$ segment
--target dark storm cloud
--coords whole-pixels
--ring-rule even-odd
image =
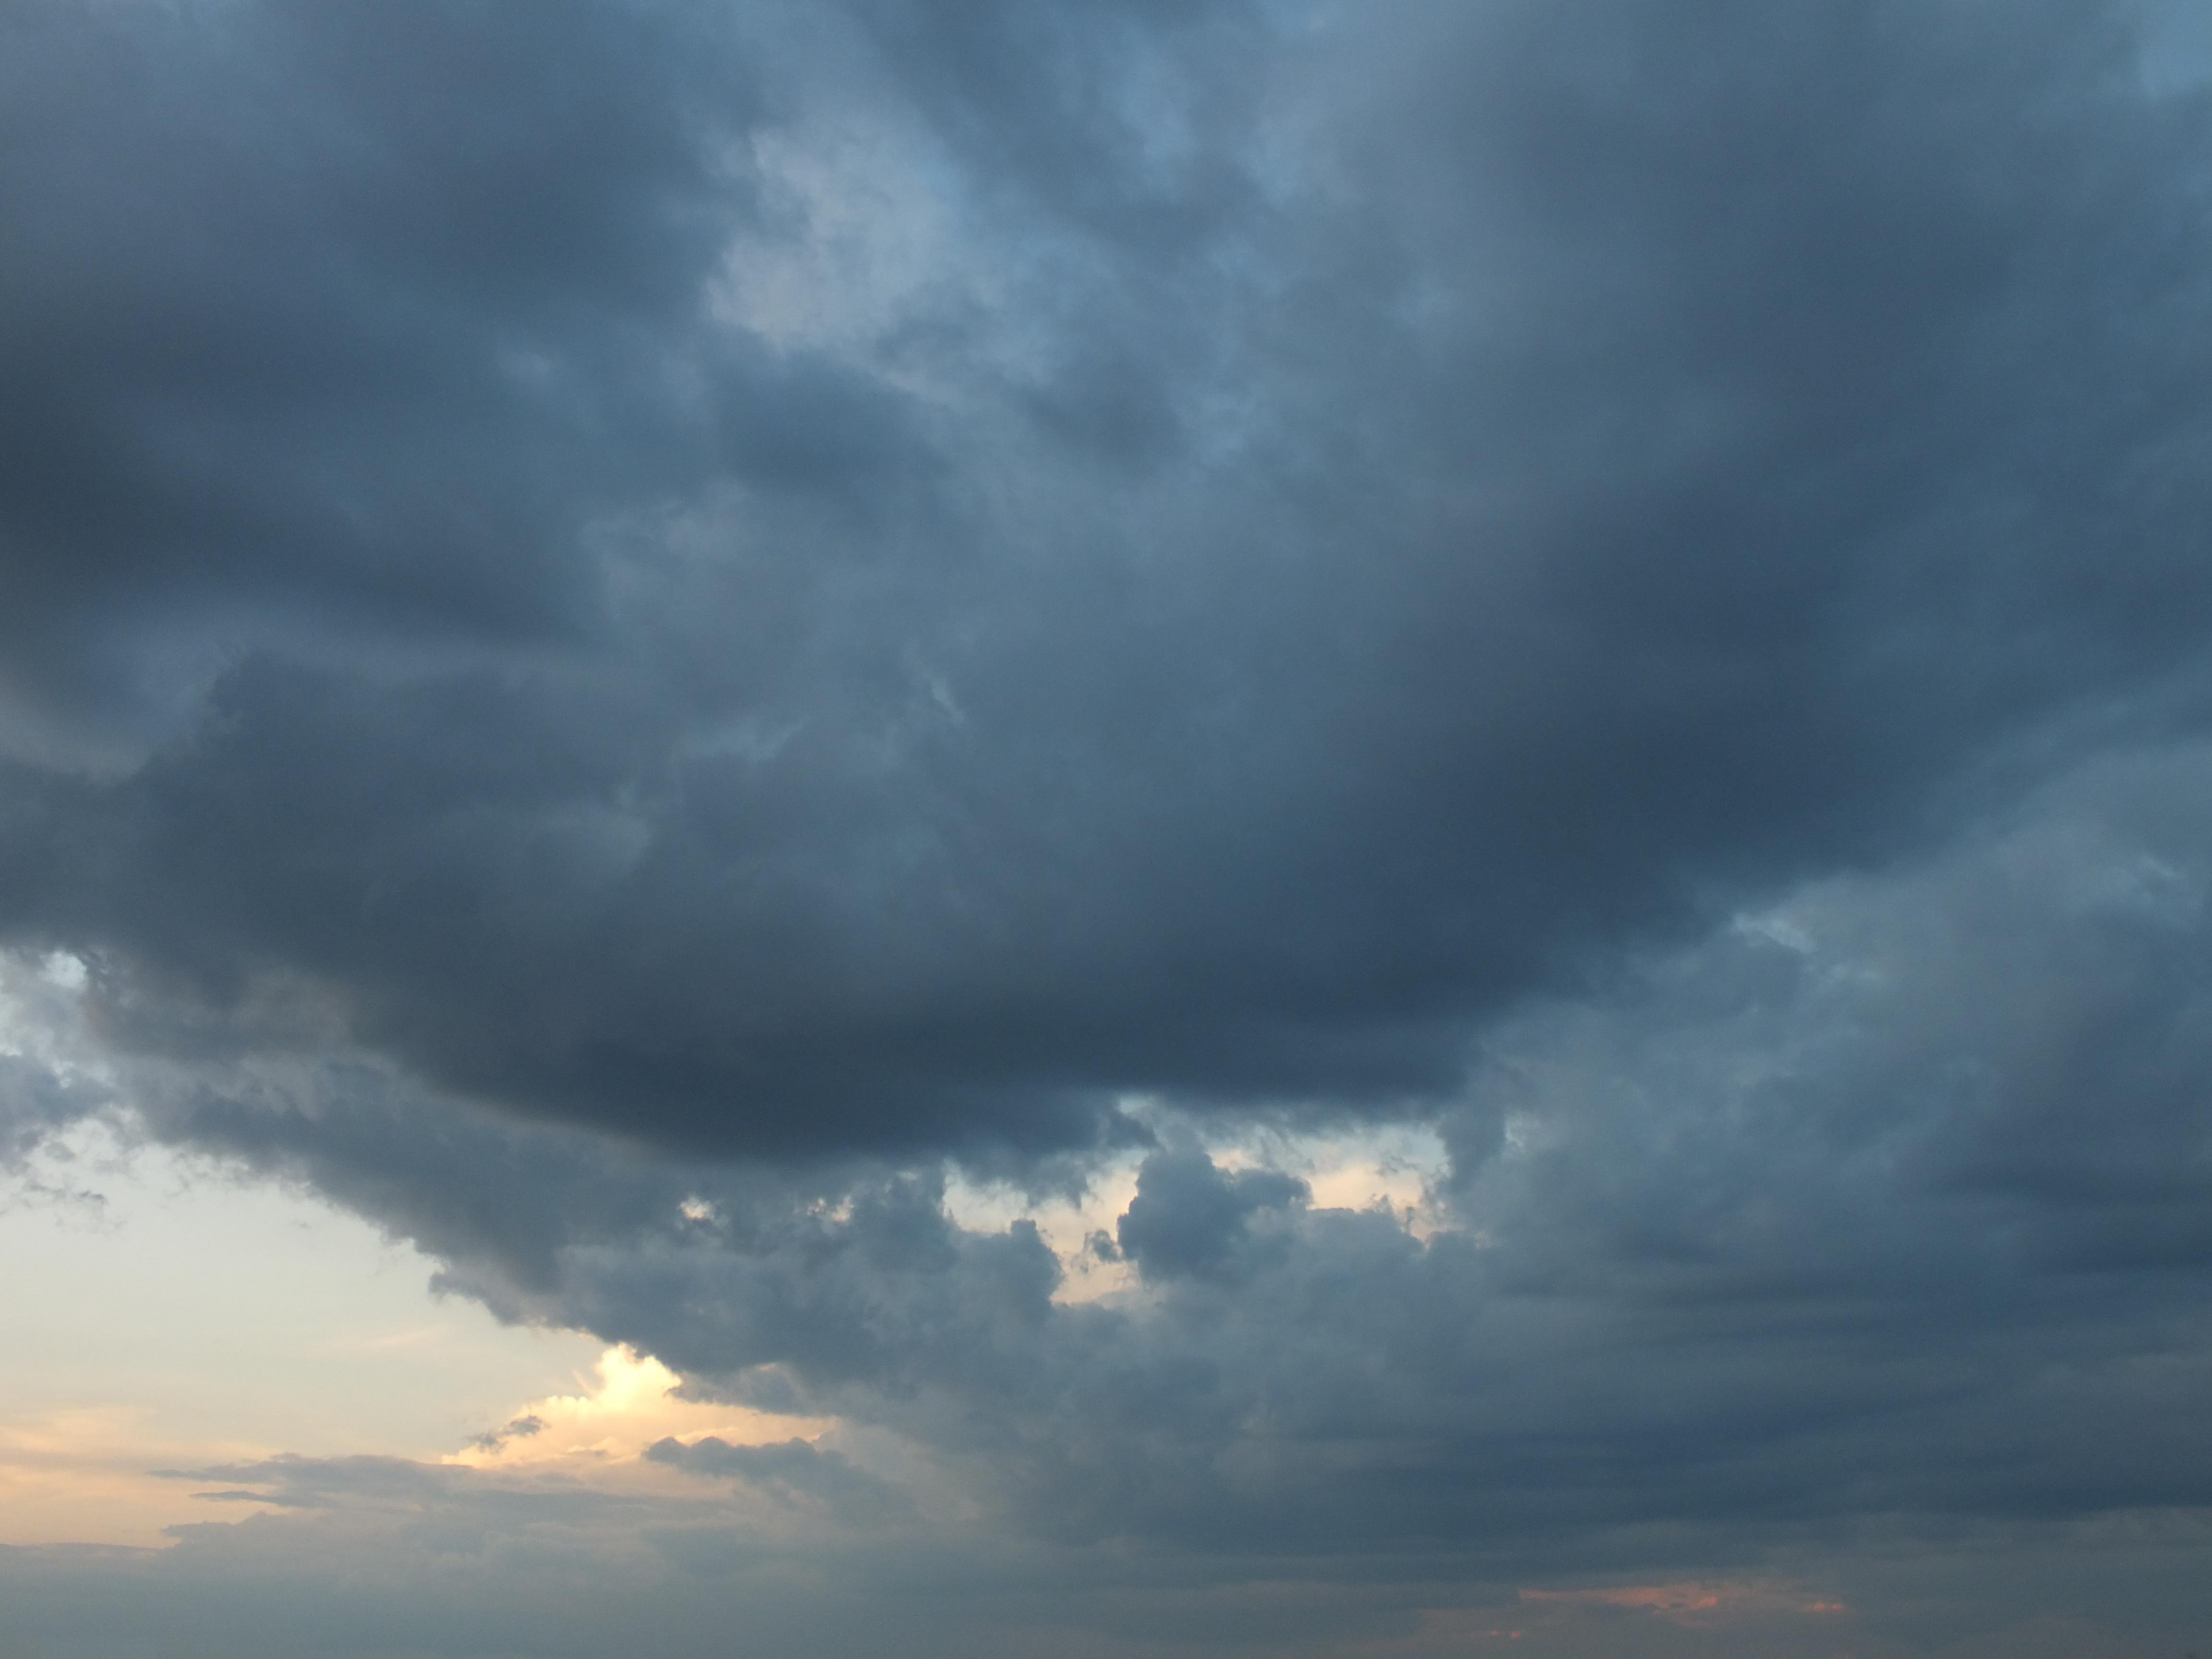
[[[679,79],[686,57],[661,20],[588,6],[561,8],[529,30],[453,7],[335,5],[300,18],[256,7],[86,9],[38,3],[10,11],[6,197],[30,258],[10,264],[6,509],[15,684],[94,697],[132,690],[133,660],[185,613],[294,607],[498,635],[573,623],[587,600],[566,523],[579,505],[652,477],[653,346],[666,307],[689,301],[684,270],[712,249],[729,207],[709,186],[708,121],[750,101],[740,76],[717,76],[718,109]]]
[[[16,741],[0,868],[13,933],[97,954],[125,1041],[293,996],[431,1083],[517,1110],[726,1152],[1087,1145],[1117,1092],[1386,1103],[1449,1091],[1464,1065],[1468,1021],[1624,933],[1686,921],[1716,893],[1908,843],[2006,745],[2185,667],[2202,633],[2202,107],[2142,95],[2125,34],[2099,9],[1706,5],[1668,20],[1604,5],[1405,10],[1385,31],[1242,9],[878,8],[812,17],[660,5],[502,15],[434,8],[21,9],[11,17],[10,218],[39,256],[10,267],[8,526]],[[908,169],[882,186],[942,222],[904,289],[869,290],[898,246],[792,277],[859,333],[746,320],[744,283],[830,236],[855,191],[856,132],[885,134]]]
[[[1073,1546],[1131,1539],[1217,1565],[1289,1557],[1321,1579],[1470,1551],[1493,1574],[1754,1565],[1879,1515],[1936,1531],[2155,1505],[2212,1508],[2201,1401],[2212,1353],[2197,1286],[2212,1254],[2212,833],[2207,753],[2195,744],[2106,757],[2049,785],[1924,861],[1812,883],[1692,945],[1632,960],[1601,995],[1540,1005],[1488,1029],[1481,1064],[1438,1126],[1458,1154],[1439,1231],[1417,1237],[1395,1213],[1316,1208],[1302,1182],[1264,1170],[1224,1170],[1178,1130],[1143,1162],[1117,1233],[1144,1281],[1133,1300],[1066,1304],[1061,1268],[1027,1222],[994,1232],[955,1224],[939,1177],[854,1167],[807,1177],[639,1158],[577,1131],[519,1127],[355,1074],[136,1074],[128,1085],[171,1135],[249,1152],[404,1228],[447,1259],[447,1283],[514,1315],[577,1323],[656,1352],[715,1394],[888,1431],[927,1461],[914,1490],[960,1492],[1004,1528]],[[822,1454],[732,1448],[724,1473],[774,1483]],[[713,1445],[659,1454],[714,1473]]]
[[[2206,896],[2212,885],[2204,753],[2192,749],[2100,763],[1926,864],[1807,886],[1779,908],[1637,965],[1601,1000],[1539,1008],[1492,1029],[1484,1065],[1443,1127],[1463,1147],[1446,1227],[1423,1239],[1390,1212],[1317,1209],[1287,1176],[1223,1170],[1195,1149],[1152,1155],[1119,1231],[1145,1281],[1141,1297],[1102,1305],[1055,1302],[1060,1270],[1026,1222],[998,1234],[955,1226],[933,1182],[906,1177],[855,1186],[837,1212],[797,1194],[777,1222],[759,1192],[726,1198],[748,1220],[580,1240],[520,1285],[482,1252],[457,1279],[502,1306],[555,1315],[650,1348],[711,1387],[774,1410],[827,1412],[893,1429],[1028,1534],[1294,1555],[1311,1571],[1342,1571],[1365,1552],[1460,1547],[1536,1575],[1597,1563],[1751,1561],[1859,1516],[1914,1516],[1938,1527],[2081,1516],[2134,1505],[2212,1506],[2212,1451],[2194,1404],[2212,1376],[2212,1338],[2194,1290],[2212,1255]]]
[[[0,205],[26,258],[1,272],[0,930],[23,957],[73,952],[89,977],[9,1062],[9,1146],[123,1098],[148,1132],[310,1183],[439,1255],[448,1288],[650,1349],[709,1393],[831,1414],[904,1447],[963,1507],[946,1534],[1154,1551],[1137,1579],[1300,1570],[1319,1583],[1756,1560],[1881,1516],[1932,1531],[2212,1504],[2201,1412],[2212,1342],[2191,1291],[2208,1262],[2206,669],[2212,106],[2142,57],[2130,10],[2093,4],[1516,3],[1387,9],[856,4],[840,7],[19,7],[6,15]],[[1298,1177],[1218,1157],[1240,1133],[1414,1115],[1452,1155],[1430,1222],[1320,1206]],[[1134,1286],[1086,1304],[1036,1224],[957,1225],[945,1160],[1043,1194],[1134,1164],[1136,1195],[1088,1244]],[[832,1449],[705,1445],[657,1455],[808,1516],[905,1525],[896,1482]],[[389,1475],[430,1509],[477,1502],[461,1474],[300,1463],[223,1476],[234,1491]]]

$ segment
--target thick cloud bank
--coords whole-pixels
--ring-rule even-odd
[[[1341,1630],[1229,1600],[1191,1630],[1316,1653],[1413,1604],[1374,1590],[1727,1565],[2140,1521],[2171,1551],[2211,1500],[2212,1077],[2212,105],[2173,18],[2089,0],[1420,3],[317,4],[25,3],[0,16],[0,941],[13,950],[0,1153],[92,1111],[316,1187],[439,1254],[453,1288],[655,1352],[704,1393],[839,1418],[860,1449],[665,1443],[655,1468],[745,1492],[892,1595],[950,1535],[1151,1584],[1344,1583]],[[1441,1147],[1416,1210],[1325,1203],[1295,1148],[1415,1124]],[[306,1509],[394,1480],[440,1515],[505,1512],[462,1476],[347,1466]],[[176,1554],[229,1583],[219,1528]],[[1085,1221],[1064,1238],[1023,1216],[1055,1201]]]

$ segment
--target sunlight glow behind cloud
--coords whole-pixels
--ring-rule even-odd
[[[0,1541],[157,1542],[163,1526],[208,1516],[173,1484],[148,1479],[146,1471],[285,1452],[438,1456],[507,1414],[513,1402],[548,1395],[599,1357],[604,1346],[575,1333],[502,1326],[477,1304],[428,1291],[434,1262],[324,1201],[236,1176],[210,1161],[126,1144],[95,1123],[44,1148],[0,1199],[0,1310],[14,1334],[0,1353]]]

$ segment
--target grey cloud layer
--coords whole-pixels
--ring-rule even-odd
[[[1625,933],[1682,921],[1716,893],[1905,843],[2008,745],[2186,672],[2203,627],[2201,110],[2140,95],[2124,36],[2081,7],[2029,7],[1994,33],[1974,9],[1706,6],[1661,25],[1638,9],[1491,7],[1299,31],[1267,12],[866,8],[847,16],[597,6],[525,20],[437,8],[18,14],[9,210],[41,253],[10,279],[12,682],[21,737],[0,867],[13,932],[95,951],[143,1042],[188,1003],[202,1041],[272,983],[435,1083],[513,1109],[730,1152],[1086,1144],[1115,1092],[1388,1101],[1449,1090],[1465,1063],[1468,1020]],[[942,203],[935,252],[858,339],[767,337],[727,319],[728,295],[873,182]],[[861,100],[875,131],[920,159],[889,183],[852,175]]]
[[[811,1385],[811,1403],[890,1423],[1012,1484],[1027,1525],[1310,1549],[1457,1537],[1541,1558],[1553,1531],[1571,1552],[1605,1528],[1664,1523],[1764,1535],[1845,1514],[2066,1515],[2136,1503],[2203,1504],[2211,1451],[2194,1407],[2212,1373],[2198,1285],[2212,1246],[2204,887],[2212,872],[2201,751],[2104,768],[1936,863],[1882,879],[1816,884],[1772,918],[1650,963],[1603,1002],[1534,1012],[1496,1029],[1466,1103],[1442,1121],[1462,1151],[1455,1227],[1422,1243],[1388,1213],[1317,1210],[1283,1176],[1223,1176],[1199,1152],[1153,1153],[1120,1231],[1152,1290],[1134,1308],[1054,1305],[1051,1259],[1020,1226],[997,1237],[952,1229],[928,1189],[897,1184],[860,1197],[849,1221],[804,1220],[781,1238],[694,1233],[564,1255],[562,1304],[706,1376],[773,1359]]]
[[[447,1259],[447,1282],[514,1315],[576,1323],[655,1352],[711,1392],[888,1433],[919,1462],[866,1477],[793,1448],[663,1448],[662,1461],[783,1490],[859,1528],[957,1493],[960,1528],[1082,1548],[1115,1540],[1237,1575],[1272,1559],[1320,1583],[1392,1570],[1512,1575],[1760,1563],[1888,1518],[1948,1538],[1999,1523],[2065,1523],[2152,1505],[2202,1511],[2212,1455],[2198,1407],[2212,1370],[2200,1285],[2212,1243],[2212,1030],[2204,967],[2212,876],[2211,759],[2195,745],[2106,758],[2053,783],[1925,861],[1815,882],[1698,942],[1632,960],[1601,995],[1544,1003],[1487,1028],[1480,1066],[1437,1125],[1455,1155],[1434,1234],[1418,1237],[1391,1212],[1316,1208],[1304,1183],[1264,1170],[1224,1171],[1181,1129],[1146,1158],[1114,1244],[1141,1273],[1140,1294],[1109,1305],[1057,1302],[1063,1271],[1030,1224],[975,1231],[950,1218],[940,1174],[862,1164],[793,1173],[627,1155],[584,1131],[519,1127],[416,1092],[365,1063],[245,1071],[142,1062],[128,1088],[164,1135],[258,1158],[403,1228]]]
[[[2061,1659],[2086,1651],[2167,1652],[2191,1639],[2185,1615],[2203,1552],[2202,1528],[2136,1514],[2101,1526],[1910,1532],[1841,1562],[1835,1549],[1782,1559],[1782,1571],[1813,1566],[1822,1589],[1869,1611],[1806,1616],[1809,1591],[1785,1577],[1765,1581],[1765,1613],[1677,1623],[1601,1604],[1549,1609],[1520,1597],[1510,1578],[1471,1583],[1447,1554],[1372,1563],[1369,1574],[1334,1583],[1289,1577],[1251,1562],[1205,1565],[906,1526],[858,1536],[791,1535],[787,1505],[769,1527],[743,1497],[677,1502],[592,1492],[559,1481],[502,1480],[454,1468],[367,1459],[301,1460],[181,1472],[214,1491],[276,1502],[277,1512],[184,1528],[168,1551],[0,1548],[0,1585],[9,1598],[0,1649],[10,1659],[107,1659],[148,1650],[313,1659],[366,1653],[514,1654],[569,1659],[641,1641],[680,1658],[727,1653],[734,1639],[802,1656],[894,1649],[922,1655],[1065,1653],[1091,1659],[1190,1654],[1234,1659],[1358,1652],[1393,1659],[1440,1659],[1505,1625],[1528,1627],[1512,1650],[1552,1659],[1596,1659],[1622,1651],[1733,1659],[1827,1659],[1839,1638],[1880,1659],[1937,1652],[1950,1659]],[[1962,1576],[1977,1578],[1999,1614],[1961,1610],[1947,1589]]]
[[[0,20],[0,210],[30,256],[0,269],[0,936],[88,964],[83,1001],[25,989],[58,1047],[8,1059],[6,1151],[114,1101],[156,1133],[308,1181],[438,1253],[453,1287],[651,1349],[708,1389],[831,1412],[915,1449],[994,1534],[1307,1565],[1348,1583],[1391,1552],[1427,1573],[1750,1558],[1885,1515],[1937,1529],[2209,1504],[2202,1278],[2211,1247],[2205,713],[2212,106],[2142,53],[2131,9],[2083,3],[1269,6],[1266,5],[18,6]],[[1244,1128],[1410,1116],[1433,1123],[1452,1155],[1432,1236],[1208,1153]],[[1036,1229],[963,1230],[945,1210],[945,1159],[1045,1192],[1140,1149],[1138,1194],[1094,1249],[1139,1277],[1121,1303],[1073,1305]],[[872,1527],[905,1523],[896,1481],[812,1451],[707,1447],[660,1455]]]

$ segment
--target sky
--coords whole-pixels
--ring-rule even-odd
[[[2212,22],[2200,0],[15,0],[0,13],[0,1659],[599,1659],[605,1654],[1217,1659],[2185,1659],[2212,1638]]]

